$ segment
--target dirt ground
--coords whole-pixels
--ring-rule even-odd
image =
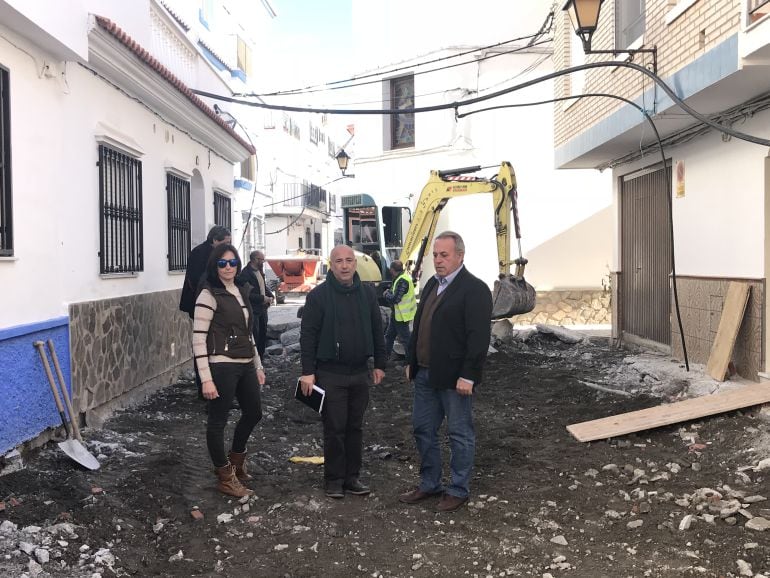
[[[477,457],[470,505],[453,514],[435,513],[436,500],[414,506],[401,505],[396,497],[417,482],[419,466],[411,433],[411,392],[400,371],[390,367],[383,385],[373,388],[365,432],[365,480],[374,488],[371,496],[329,500],[322,492],[322,466],[289,463],[289,457],[321,455],[321,426],[317,417],[291,397],[298,370],[297,356],[267,359],[268,384],[263,391],[264,416],[251,442],[255,496],[243,504],[217,494],[205,446],[203,406],[189,382],[180,382],[108,421],[103,430],[85,432],[89,450],[98,455],[103,467],[94,473],[80,468],[54,445],[27,457],[25,469],[0,477],[0,574],[70,576],[263,576],[267,577],[354,576],[536,576],[619,577],[634,576],[770,576],[770,532],[747,528],[748,516],[770,516],[770,471],[751,467],[766,457],[768,420],[757,408],[600,442],[578,443],[567,433],[565,425],[659,404],[662,398],[644,394],[662,385],[646,374],[624,381],[617,376],[633,352],[609,349],[605,339],[569,345],[546,335],[535,335],[526,342],[511,342],[490,355],[486,377],[476,397]],[[629,397],[587,387],[587,382],[634,391]]]

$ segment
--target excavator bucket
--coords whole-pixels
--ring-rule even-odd
[[[492,319],[502,319],[530,312],[535,308],[536,296],[535,289],[521,277],[517,277],[510,275],[501,276],[494,284],[493,295],[493,300]]]

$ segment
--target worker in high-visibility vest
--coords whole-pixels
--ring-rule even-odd
[[[403,265],[400,260],[395,260],[390,264],[389,269],[394,280],[390,289],[386,290],[383,297],[392,307],[391,318],[385,333],[385,339],[386,355],[391,356],[393,352],[393,347],[397,336],[406,349],[411,336],[410,323],[414,318],[417,310],[417,304],[414,285],[410,275],[404,271]]]

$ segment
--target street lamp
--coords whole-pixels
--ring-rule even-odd
[[[657,74],[657,47],[632,49],[628,48],[619,50],[591,50],[591,43],[592,37],[597,28],[601,6],[604,0],[566,0],[562,10],[567,11],[573,28],[576,34],[581,40],[585,54],[611,54],[615,56],[627,53],[632,59],[635,54],[648,53],[652,55],[653,63],[653,73]]]
[[[563,10],[568,12],[570,20],[575,32],[582,41],[584,50],[587,53],[591,51],[591,38],[597,28],[601,6],[604,0],[567,0],[563,6]]]
[[[348,154],[343,150],[345,149],[340,149],[335,158],[336,158],[339,167],[341,171],[343,176],[347,176],[345,174],[347,169],[350,158]]]

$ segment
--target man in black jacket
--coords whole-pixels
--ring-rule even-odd
[[[209,256],[214,247],[222,243],[231,243],[231,232],[225,227],[217,225],[211,228],[205,241],[192,249],[188,257],[187,267],[180,300],[179,309],[187,313],[192,320],[194,314],[195,302],[199,292],[199,284],[205,272]]]
[[[370,381],[377,386],[383,378],[386,361],[381,315],[373,288],[362,284],[356,270],[356,258],[351,247],[340,245],[331,250],[330,269],[325,281],[310,292],[307,296],[302,316],[300,341],[302,370],[301,387],[304,394],[310,395],[313,383],[326,390],[326,395],[322,414],[324,430],[324,478],[326,495],[332,498],[343,498],[346,492],[356,495],[366,495],[371,492],[359,479],[362,462],[363,417],[368,404]],[[374,369],[370,377],[368,366],[369,357],[374,357]]]
[[[231,242],[231,232],[225,227],[217,225],[210,229],[206,241],[193,248],[188,257],[187,267],[180,300],[179,309],[189,315],[190,319],[194,318],[195,303],[200,289],[199,285],[205,274],[208,260],[213,248],[219,244]],[[199,399],[203,400],[202,385],[197,368],[197,364],[193,363],[196,385]]]
[[[470,482],[475,454],[475,435],[472,412],[474,388],[480,384],[491,335],[492,297],[487,285],[467,271],[463,264],[465,250],[463,239],[456,233],[447,230],[436,237],[433,248],[433,258],[436,275],[427,282],[422,293],[407,354],[406,377],[414,381],[413,427],[416,443],[421,459],[421,480],[418,487],[400,496],[400,501],[413,504],[435,495],[443,494],[436,509],[445,512],[457,511],[468,499]],[[450,484],[444,488],[442,481],[442,462],[438,431],[446,416],[451,451],[450,468]]]
[[[264,355],[266,347],[268,315],[268,309],[272,302],[274,295],[266,285],[264,273],[265,254],[261,251],[255,250],[250,253],[250,260],[247,266],[243,268],[238,278],[240,282],[248,283],[252,288],[249,298],[253,308],[253,323],[252,332],[259,356],[264,362]]]

